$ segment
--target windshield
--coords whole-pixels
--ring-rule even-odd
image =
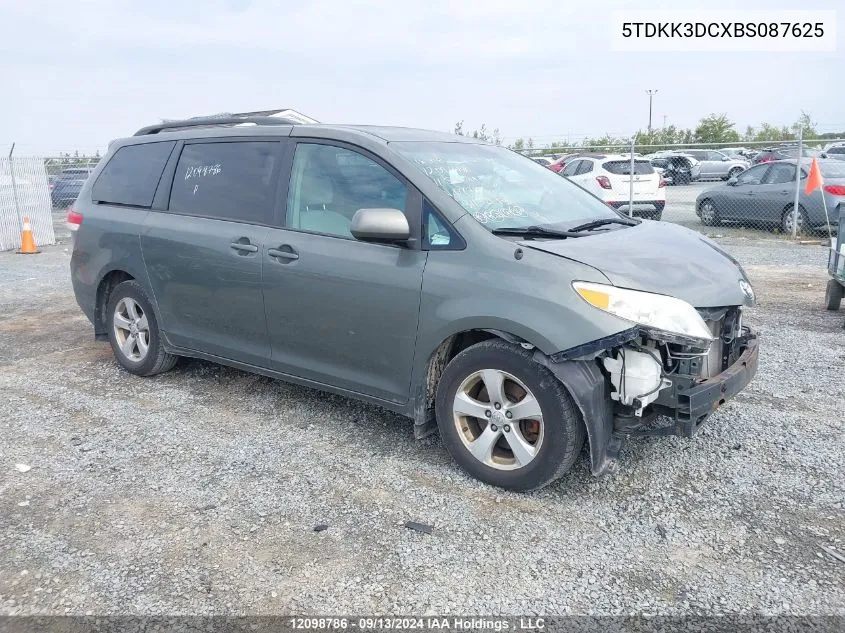
[[[394,142],[389,147],[413,162],[436,184],[477,220],[488,229],[579,223],[593,219],[621,217],[602,202],[573,183],[529,159],[499,146],[476,144],[441,142]]]

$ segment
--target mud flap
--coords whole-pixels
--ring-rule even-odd
[[[623,441],[621,437],[613,435],[613,406],[610,396],[608,382],[595,360],[551,362],[548,356],[536,349],[534,356],[535,361],[547,367],[567,389],[581,412],[588,433],[591,461],[591,471],[596,476],[613,473],[615,469],[619,450]]]

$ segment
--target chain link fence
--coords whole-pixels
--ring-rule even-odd
[[[710,234],[743,231],[822,236],[835,229],[840,213],[845,210],[845,139],[810,139],[791,143],[747,142],[739,144],[625,145],[582,146],[525,149],[519,151],[588,190],[624,213],[671,222]],[[55,157],[10,157],[0,159],[0,251],[19,247],[23,216],[30,216],[37,245],[55,244],[53,221],[60,221],[65,209],[71,205],[101,157],[63,155]],[[824,185],[808,194],[804,190],[813,157],[818,158]],[[800,179],[795,166],[800,155]]]
[[[84,157],[67,155],[55,157],[22,157],[11,155],[0,159],[0,252],[20,247],[24,217],[29,217],[35,243],[39,246],[54,244],[56,240],[53,224],[63,221],[64,210],[74,202],[87,178],[99,162],[100,157]]]
[[[23,218],[29,217],[35,242],[39,246],[55,243],[51,200],[48,177],[44,159],[28,157],[0,158],[0,251],[20,248]]]
[[[732,145],[620,145],[588,147],[557,147],[552,150],[533,149],[522,152],[591,192],[623,212],[680,224],[707,233],[722,233],[740,230],[802,235],[825,235],[837,225],[840,212],[845,209],[845,140],[811,140],[789,143],[747,143]],[[824,184],[810,193],[804,193],[813,157],[818,159]],[[797,180],[796,165],[799,161],[801,172]]]

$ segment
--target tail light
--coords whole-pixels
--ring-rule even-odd
[[[72,208],[68,209],[66,218],[67,220],[67,228],[71,231],[75,231],[79,228],[82,223],[83,219],[83,215],[77,212]]]
[[[845,186],[841,185],[825,185],[823,188],[825,192],[826,192],[832,195],[841,196],[845,196]]]
[[[602,175],[595,177],[598,183],[602,188],[607,190],[612,189],[612,184],[607,176]]]
[[[663,188],[666,186],[667,182],[664,178],[661,177],[659,181],[658,188]]]

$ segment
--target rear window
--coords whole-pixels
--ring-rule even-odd
[[[631,171],[631,161],[608,161],[603,164],[603,168],[610,173],[618,175],[630,175]],[[634,160],[634,175],[645,175],[654,173],[653,165],[648,161],[642,160]]]
[[[845,146],[840,146],[842,147],[834,147],[829,149],[826,153],[829,154],[845,154]]]
[[[92,199],[97,202],[144,207],[151,207],[156,189],[166,163],[176,142],[170,141],[125,146],[117,150],[98,177],[92,191]]]
[[[279,143],[266,141],[242,141],[186,144],[180,156],[172,186],[169,208],[171,212],[225,220],[264,224],[268,224],[271,220]],[[364,166],[351,162],[341,168],[352,170],[359,176]]]

